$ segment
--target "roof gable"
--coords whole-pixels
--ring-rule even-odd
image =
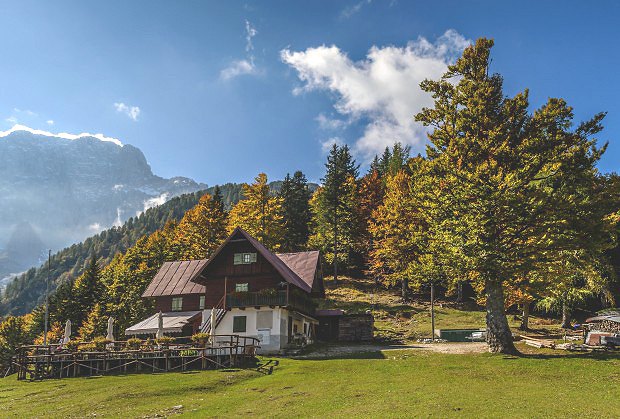
[[[242,238],[248,241],[266,260],[282,277],[286,282],[291,284],[308,293],[312,292],[312,287],[302,279],[280,258],[266,248],[263,244],[239,227],[237,227],[213,254],[201,269],[201,274],[213,262],[227,245],[234,239]],[[202,282],[198,275],[195,275],[191,281]]]

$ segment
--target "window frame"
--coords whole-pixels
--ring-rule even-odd
[[[257,261],[257,253],[255,252],[242,252],[238,253],[234,253],[233,256],[233,265],[246,265],[254,263],[258,262]]]
[[[235,286],[235,292],[249,292],[249,283],[245,282],[247,283],[236,283]]]
[[[233,333],[245,333],[247,330],[247,316],[243,315],[245,316],[233,316]],[[243,325],[243,329],[242,331],[240,327],[241,325],[237,322],[241,322],[242,321]]]
[[[181,296],[177,296],[179,297],[172,297],[171,304],[171,311],[178,312],[182,311],[183,309],[183,297]],[[176,305],[175,302],[178,302],[178,308],[175,308]]]
[[[206,306],[206,296],[204,295],[200,295],[199,300],[199,308],[200,310],[204,310]]]

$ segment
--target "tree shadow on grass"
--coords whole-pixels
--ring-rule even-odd
[[[341,353],[325,354],[323,355],[319,354],[306,356],[302,358],[293,358],[299,360],[304,360],[321,361],[332,360],[355,359],[386,359],[385,355],[379,350],[370,350],[361,352]]]
[[[516,355],[504,355],[501,357],[505,360],[532,359],[539,360],[562,359],[589,359],[599,361],[611,361],[616,360],[620,361],[620,352],[597,352],[593,353],[585,352],[549,353],[522,353],[522,352]]]

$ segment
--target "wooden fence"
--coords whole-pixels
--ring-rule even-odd
[[[155,344],[130,350],[126,341],[107,342],[104,350],[69,350],[58,344],[46,345],[32,345],[20,347],[12,361],[12,367],[19,380],[38,380],[55,378],[148,372],[162,372],[227,368],[241,368],[256,365],[256,349],[260,346],[257,338],[234,335],[216,335],[212,342],[204,345],[171,343],[164,345]],[[93,346],[84,343],[86,347]]]

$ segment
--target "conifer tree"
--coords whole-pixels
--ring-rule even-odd
[[[278,251],[282,246],[284,239],[285,226],[284,221],[283,201],[281,197],[271,195],[266,174],[262,173],[255,178],[255,182],[251,185],[243,184],[243,199],[238,202],[230,212],[229,216],[228,231],[231,232],[237,227],[241,227],[251,235],[255,237],[264,245],[272,251]]]
[[[92,254],[87,267],[84,272],[75,282],[73,289],[73,296],[75,299],[75,312],[72,320],[75,326],[81,325],[90,310],[100,299],[102,292],[102,285],[100,281],[100,277],[101,271],[95,254]],[[56,319],[61,323],[69,319]]]
[[[415,119],[435,128],[429,135],[430,143],[427,153],[430,176],[426,186],[418,190],[435,247],[443,269],[449,269],[448,280],[453,281],[468,277],[474,279],[478,288],[483,291],[486,303],[487,341],[492,352],[516,353],[505,313],[504,283],[517,284],[531,272],[541,270],[541,264],[552,263],[565,251],[583,251],[584,257],[594,257],[604,248],[607,219],[592,199],[578,190],[593,190],[597,171],[595,165],[603,151],[596,148],[592,136],[601,130],[603,113],[571,130],[573,112],[562,99],[550,99],[546,105],[529,115],[528,91],[509,99],[503,95],[501,75],[489,75],[491,40],[480,39],[466,50],[440,81],[423,81],[421,88],[434,96],[434,106],[423,110]],[[547,277],[551,287],[558,278]]]
[[[16,351],[20,346],[29,344],[31,339],[28,333],[24,318],[23,317],[9,316],[0,323],[0,366],[3,371],[10,365],[11,357],[15,355]]]
[[[315,230],[310,241],[312,245],[321,249],[327,262],[333,266],[334,279],[338,279],[339,265],[350,267],[355,246],[358,223],[357,216],[357,188],[356,181],[358,174],[358,167],[350,153],[348,145],[340,146],[334,144],[327,159],[325,176],[322,180],[323,184],[316,192],[316,198],[312,199],[312,205]]]
[[[99,336],[105,336],[107,331],[107,324],[109,316],[105,315],[103,307],[100,303],[96,303],[88,315],[81,327],[80,326],[77,333],[81,341],[90,341]],[[115,338],[119,338],[115,336]]]
[[[311,217],[310,207],[309,203],[311,195],[305,175],[300,171],[296,171],[292,178],[288,173],[282,184],[279,195],[282,199],[285,230],[282,250],[286,252],[295,252],[303,250],[307,245],[309,234],[309,225]]]

